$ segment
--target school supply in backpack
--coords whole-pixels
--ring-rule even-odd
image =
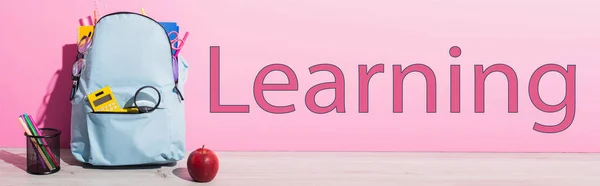
[[[176,39],[178,35],[176,34],[171,34],[172,32],[179,33],[179,27],[176,22],[159,22],[159,23],[165,30],[168,34],[170,42]],[[172,48],[177,48],[179,44],[177,41],[176,43],[172,44]],[[176,51],[177,50],[172,50],[172,55],[174,55]]]
[[[80,42],[83,37],[91,37],[91,34],[92,36],[94,30],[94,26],[80,26],[79,25],[78,30],[77,42]]]
[[[188,33],[187,31],[183,37],[184,38],[179,38],[179,33],[175,31],[173,31],[168,34],[171,35],[171,34],[175,35],[175,36],[173,40],[171,40],[172,45],[172,49],[177,51],[174,53],[174,57],[176,58],[183,47],[186,40],[189,35],[189,31]],[[176,45],[174,44],[178,44],[178,46]]]
[[[109,86],[106,86],[106,87],[91,93],[88,96],[88,100],[94,112],[113,112],[118,113],[123,112],[127,113],[127,110],[121,108],[119,104],[114,97],[114,95],[111,90]]]
[[[92,16],[85,16],[87,17],[80,18],[79,21],[80,26],[93,26],[95,23],[95,19],[92,19]]]
[[[89,94],[88,97],[89,102],[92,107],[93,111],[99,113],[143,113],[152,112],[160,106],[161,99],[161,95],[157,88],[150,86],[143,86],[137,90],[133,97],[133,106],[129,107],[123,107],[116,101],[115,97],[109,85],[105,87]],[[151,105],[142,105],[138,102],[138,98],[140,97],[143,89],[153,89],[157,94],[157,99],[153,100]],[[144,95],[148,95],[147,93]]]

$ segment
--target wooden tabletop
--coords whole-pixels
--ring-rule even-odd
[[[217,152],[220,159],[220,169],[216,179],[209,183],[192,182],[187,172],[185,159],[173,166],[151,167],[138,167],[127,169],[100,169],[77,163],[67,149],[61,151],[61,171],[51,175],[31,175],[25,172],[26,163],[25,156],[25,149],[14,149],[0,148],[0,185],[30,186],[57,185],[170,185],[255,186],[379,186],[505,186],[592,186],[600,184],[600,154],[575,154],[559,153],[555,154],[537,153],[405,153],[377,152],[370,153],[362,152]]]

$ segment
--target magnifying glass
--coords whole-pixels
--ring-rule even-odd
[[[136,91],[136,92],[133,99],[133,105],[132,109],[136,112],[141,113],[146,113],[151,112],[155,110],[159,107],[161,100],[161,95],[159,91],[159,90],[152,86],[144,86],[140,88]]]

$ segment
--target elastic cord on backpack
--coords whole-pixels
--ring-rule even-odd
[[[177,86],[177,84],[176,82],[174,89],[179,96],[182,101],[184,100],[183,96]]]
[[[174,89],[180,98],[182,102],[184,99],[182,94],[178,88],[179,77],[179,58],[175,56],[172,59],[173,70],[173,74],[175,86]]]

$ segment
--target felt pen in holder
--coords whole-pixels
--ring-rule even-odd
[[[53,166],[45,155],[44,151],[36,139],[35,139],[31,137],[35,137],[27,127],[22,116],[21,118],[20,116],[19,120],[24,128],[26,132],[26,136],[30,139],[27,141],[31,141],[31,145],[35,148],[31,150],[35,152],[35,154],[33,158],[29,158],[27,159],[38,159],[39,162],[44,162],[42,163],[37,163],[37,165],[41,165],[44,169],[40,170],[38,169],[37,168],[35,172],[43,172],[42,170],[47,169],[45,170],[52,171],[57,167]],[[30,169],[29,167],[31,167],[34,165],[29,165],[28,164],[28,170]],[[28,152],[28,157],[31,155]]]
[[[43,146],[45,151],[46,151],[48,156],[49,156],[52,163],[56,166],[58,166],[59,162],[56,159],[49,146],[49,145],[44,138],[40,138],[39,140]],[[24,116],[29,125],[35,130],[33,130],[37,135],[38,136],[42,136],[42,134],[40,130],[38,128],[36,124],[36,123],[31,116],[32,115],[24,114]]]
[[[24,130],[24,134],[26,138],[27,150],[27,173],[34,174],[40,175],[45,174],[51,174],[60,171],[60,154],[59,150],[60,146],[60,130],[48,128],[38,128],[32,116],[26,113],[19,116],[18,120]]]
[[[36,140],[32,138],[29,138],[29,140],[34,147],[35,145],[36,149],[35,154],[39,157],[43,157],[42,155],[43,153]],[[38,163],[45,169],[51,170],[51,167],[48,161],[42,158],[38,158]],[[24,130],[27,135],[31,135],[31,134],[24,121],[22,116],[21,115],[18,119]]]
[[[56,167],[56,163],[53,161],[52,160],[51,155],[52,157],[51,151],[47,148],[47,144],[42,141],[44,139],[38,138],[36,138],[35,141],[39,143],[38,144],[42,152],[40,155],[44,157],[50,164],[53,169]],[[35,127],[29,119],[29,117],[27,114],[23,114],[22,117],[28,126],[30,130],[31,135],[34,136],[40,136],[42,135],[38,132],[36,125]]]

